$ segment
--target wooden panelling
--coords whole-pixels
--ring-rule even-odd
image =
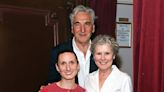
[[[44,82],[47,78],[48,70],[50,59],[51,49],[54,45],[54,32],[53,25],[48,26],[44,23],[46,23],[45,16],[46,16],[52,12],[57,14],[55,15],[57,15],[56,19],[58,23],[59,44],[60,43],[66,41],[71,36],[69,20],[69,14],[73,6],[73,0],[34,0],[1,0],[0,3],[0,75],[0,92],[37,92],[40,86],[40,85],[44,84]],[[53,20],[53,18],[49,20]]]
[[[47,77],[48,71],[48,67],[50,60],[50,55],[51,49],[53,46],[53,31],[51,30],[47,30],[46,26],[45,25],[45,16],[42,14],[38,13],[32,13],[33,11],[32,10],[27,12],[25,11],[21,12],[17,12],[20,10],[13,11],[15,10],[11,10],[7,12],[3,11],[1,11],[2,17],[1,15],[3,21],[1,21],[0,26],[0,75],[0,92],[37,92],[37,91],[42,84],[43,84]]]

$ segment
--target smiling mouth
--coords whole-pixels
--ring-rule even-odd
[[[108,63],[106,62],[100,62],[101,65],[106,65]]]
[[[71,75],[73,73],[71,72],[65,72],[66,75]]]
[[[78,34],[81,36],[85,36],[87,34],[82,33]]]

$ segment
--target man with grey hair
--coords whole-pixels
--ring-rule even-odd
[[[71,50],[75,52],[77,56],[79,62],[80,68],[80,69],[77,76],[76,81],[82,88],[84,85],[84,81],[86,76],[90,73],[96,70],[97,70],[97,66],[95,64],[93,60],[93,57],[90,50],[91,42],[91,38],[90,40],[92,33],[96,32],[95,31],[95,27],[94,22],[95,18],[95,14],[93,10],[91,8],[83,6],[84,5],[79,5],[75,7],[70,15],[71,25],[71,31],[74,36],[73,36],[72,40],[69,41],[64,43],[60,44],[53,48],[52,53],[52,54],[49,71],[48,78],[49,79],[45,82],[48,83],[50,83],[61,80],[60,79],[60,75],[57,71],[55,67],[55,65],[57,58],[57,54],[62,51],[65,50]],[[67,71],[71,73],[73,72],[71,71]],[[65,74],[70,74],[66,72]]]

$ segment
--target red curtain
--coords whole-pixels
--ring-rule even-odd
[[[83,4],[84,2],[84,0],[75,0],[75,5]]]
[[[118,0],[88,0],[89,2],[89,6],[93,8],[95,11],[96,15],[98,18],[96,21],[96,34],[108,34],[114,37],[115,37],[115,28],[116,12],[116,1]]]
[[[134,0],[134,22],[133,49],[134,53],[133,54],[134,61],[133,59],[133,74],[134,80],[133,78],[134,88],[134,92],[164,92],[164,40],[164,0]]]

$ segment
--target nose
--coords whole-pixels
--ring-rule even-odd
[[[102,54],[101,57],[102,60],[105,60],[105,55]]]
[[[81,32],[84,33],[85,31],[85,25],[81,25]]]
[[[68,63],[66,66],[66,70],[70,70],[70,65]]]

